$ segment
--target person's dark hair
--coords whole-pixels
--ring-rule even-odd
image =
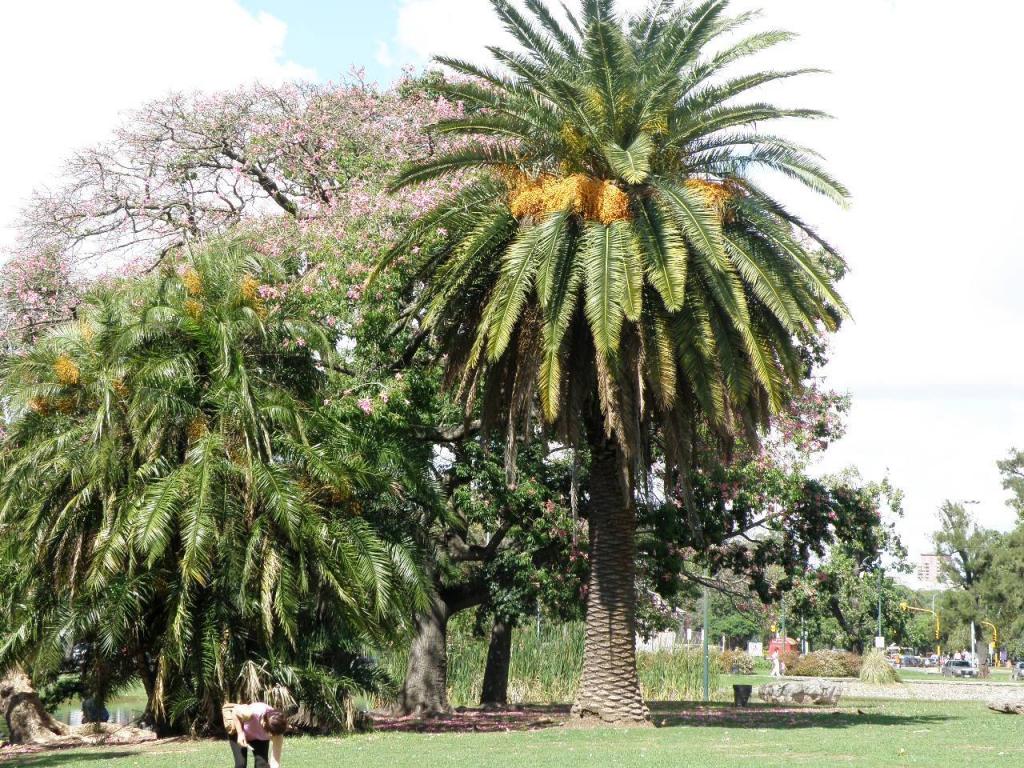
[[[284,735],[288,730],[289,726],[288,719],[285,714],[276,710],[270,710],[264,717],[264,727],[271,735]]]

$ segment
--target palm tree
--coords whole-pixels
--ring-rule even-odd
[[[390,480],[373,471],[353,449],[344,424],[327,423],[316,407],[333,346],[322,328],[286,306],[267,306],[258,287],[280,285],[286,277],[281,267],[227,242],[207,247],[157,279],[101,290],[79,310],[79,320],[54,330],[8,366],[2,387],[13,417],[0,454],[0,561],[18,563],[18,577],[0,605],[0,622],[8,629],[0,644],[0,668],[9,660],[29,660],[37,670],[54,669],[70,642],[89,641],[113,664],[128,658],[147,689],[151,718],[165,730],[216,722],[220,704],[246,680],[314,696],[322,718],[341,720],[339,701],[350,677],[338,660],[395,627],[417,585],[417,573],[402,545],[385,539],[359,512],[359,492],[387,492]]]
[[[405,169],[395,188],[450,175],[459,190],[413,224],[384,261],[416,253],[420,261],[410,314],[434,331],[468,409],[479,399],[484,424],[506,428],[511,451],[537,397],[542,415],[561,439],[589,451],[591,480],[587,508],[592,541],[585,663],[574,712],[620,722],[647,719],[635,667],[634,507],[647,486],[655,449],[664,460],[665,483],[681,489],[686,513],[694,514],[688,486],[692,438],[699,426],[712,429],[724,442],[741,431],[754,434],[807,373],[805,349],[822,334],[836,328],[846,309],[832,286],[843,264],[833,248],[760,185],[754,171],[775,171],[843,205],[848,192],[821,167],[815,154],[763,129],[771,120],[821,117],[820,112],[740,99],[759,85],[799,75],[806,70],[729,76],[729,66],[791,37],[778,31],[735,36],[752,15],[727,16],[727,0],[680,6],[663,0],[627,23],[615,16],[613,0],[584,0],[581,14],[556,17],[541,0],[525,0],[526,12],[503,0],[491,4],[523,50],[489,47],[500,71],[449,58],[437,59],[460,77],[440,86],[442,93],[466,106],[465,116],[439,123],[433,129],[459,138],[458,148]]]

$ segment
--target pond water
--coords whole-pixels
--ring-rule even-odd
[[[111,718],[108,722],[120,725],[129,724],[142,715],[143,709],[119,705],[116,700],[107,706]],[[82,725],[82,711],[79,703],[67,702],[57,709],[53,714],[56,719],[69,725]],[[5,719],[0,715],[0,739],[7,737],[7,725]]]

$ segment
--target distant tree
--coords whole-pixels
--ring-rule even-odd
[[[1024,452],[1013,448],[1006,459],[996,462],[1002,477],[1003,488],[1012,494],[1008,502],[1011,507],[1017,512],[1019,522],[1024,525]]]
[[[979,581],[978,588],[981,603],[985,609],[985,619],[995,624],[998,628],[1002,645],[1010,646],[1024,644],[1024,595],[1021,590],[1021,584],[1024,577],[1024,525],[1019,525],[1015,530],[998,538],[993,545],[990,565]],[[986,628],[983,633],[990,636],[992,632]]]
[[[989,607],[986,603],[981,584],[990,569],[1000,534],[992,530],[981,528],[968,512],[964,504],[945,501],[939,509],[940,527],[933,535],[933,542],[941,563],[940,572],[953,589],[943,595],[942,608],[947,622],[966,624],[974,621],[976,645],[981,665],[987,664],[988,648],[982,621],[989,620]]]
[[[761,639],[766,633],[769,626],[766,613],[756,597],[741,598],[716,590],[712,595],[710,606],[711,621],[710,626],[710,635],[715,639],[724,635],[728,647],[737,647],[745,650],[748,641]]]
[[[803,622],[812,644],[847,648],[861,653],[877,632],[877,615],[879,588],[878,569],[884,558],[893,572],[904,568],[906,553],[895,531],[894,520],[902,515],[902,493],[885,480],[879,483],[864,483],[855,472],[849,471],[825,483],[835,496],[844,519],[853,523],[840,523],[825,552],[820,554],[816,563],[807,563],[806,570],[791,577],[787,613]],[[884,630],[893,638],[902,634],[906,619],[898,607],[906,592],[896,584],[891,571],[881,579]]]

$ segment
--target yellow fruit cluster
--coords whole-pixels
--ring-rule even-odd
[[[203,292],[203,284],[201,276],[195,269],[191,267],[184,272],[181,278],[183,284],[188,294],[193,297],[200,296]]]
[[[199,302],[193,299],[188,299],[183,304],[183,310],[192,319],[197,321],[203,316],[203,305]]]
[[[266,306],[264,300],[260,297],[259,292],[260,282],[254,277],[250,275],[246,275],[242,280],[240,286],[240,292],[244,303],[253,309],[259,317],[264,318],[267,314]]]
[[[80,369],[70,357],[65,354],[61,354],[54,363],[53,369],[58,381],[65,386],[74,386],[80,383],[81,376]]]
[[[74,398],[70,397],[62,397],[54,399],[39,397],[30,399],[28,406],[34,412],[42,416],[47,416],[52,414],[56,411],[66,415],[72,413],[75,409],[76,402]]]
[[[726,223],[732,222],[734,215],[731,206],[734,195],[733,191],[724,183],[698,179],[689,179],[684,183],[687,188],[698,193],[704,200],[708,207],[717,212],[720,218]]]
[[[187,427],[186,434],[189,442],[194,442],[207,434],[208,430],[208,426],[205,417],[200,416],[192,420]]]
[[[254,304],[258,302],[259,298],[258,291],[260,282],[250,275],[246,275],[242,280],[240,286],[240,292],[243,298],[248,302]]]
[[[612,182],[592,178],[584,174],[574,174],[562,177],[546,174],[533,178],[517,172],[507,174],[506,180],[509,186],[509,203],[511,212],[516,218],[537,217],[562,211],[571,211],[586,220],[607,224],[630,219],[630,201],[628,195]]]

